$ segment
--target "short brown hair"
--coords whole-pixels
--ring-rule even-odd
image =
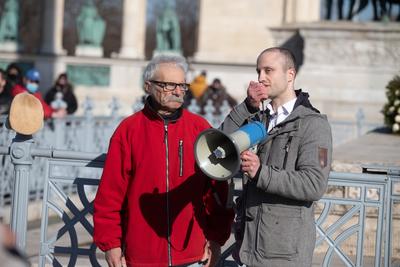
[[[262,54],[272,52],[277,52],[283,55],[285,59],[286,65],[286,70],[291,68],[296,69],[296,61],[294,56],[292,52],[289,50],[285,48],[279,47],[272,47],[264,50],[260,53],[257,59],[257,63],[259,59]]]

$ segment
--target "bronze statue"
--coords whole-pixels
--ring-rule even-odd
[[[172,3],[168,2],[166,8],[157,21],[156,30],[157,51],[172,51],[181,52],[181,40],[180,27],[179,20],[175,11],[173,8]]]
[[[17,0],[7,0],[5,4],[4,10],[1,17],[0,22],[0,42],[9,41],[17,41],[18,33],[18,17],[19,5]]]
[[[103,40],[105,32],[105,23],[98,13],[97,9],[92,0],[88,0],[83,6],[77,19],[77,26],[79,38],[79,44],[83,45],[100,46]]]

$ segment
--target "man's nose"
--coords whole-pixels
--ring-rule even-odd
[[[261,82],[266,80],[266,76],[264,71],[262,70],[261,70],[258,75],[258,81]]]

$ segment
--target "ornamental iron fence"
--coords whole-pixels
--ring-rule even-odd
[[[63,150],[97,153],[103,153],[107,151],[109,139],[117,126],[123,117],[117,114],[120,107],[117,99],[113,98],[109,104],[110,112],[110,116],[94,116],[92,113],[94,106],[93,102],[88,96],[83,104],[84,112],[83,116],[69,116],[59,119],[47,120],[44,125],[44,128],[34,136],[35,141],[38,146]],[[360,109],[355,116],[355,121],[330,121],[333,134],[333,142],[335,146],[360,136],[369,131],[382,125],[366,122],[362,109]],[[11,198],[12,178],[13,168],[9,157],[0,156],[0,202],[0,207],[3,207],[11,203]],[[44,158],[39,157],[34,159],[34,164],[32,165],[31,176],[29,180],[30,186],[30,191],[29,200],[36,200],[41,199],[43,192],[43,180],[45,168]],[[202,114],[210,123],[214,127],[218,127],[229,112],[230,108],[226,100],[220,108],[220,114],[215,114],[215,107],[210,99],[204,108],[205,114]],[[6,128],[6,116],[0,116],[0,146],[6,146],[10,145],[16,133]],[[198,113],[201,110],[194,99],[188,107],[191,112]],[[139,110],[143,107],[142,98],[136,101],[132,106],[133,113]]]
[[[10,158],[14,166],[14,175],[11,225],[16,234],[18,248],[24,250],[26,245],[27,217],[31,173],[38,157],[44,161],[42,216],[40,244],[39,266],[50,264],[54,266],[74,266],[78,265],[99,266],[104,265],[104,254],[98,250],[92,242],[93,226],[92,219],[94,198],[105,157],[105,154],[38,148],[31,138],[17,135],[10,147],[0,146],[0,154]],[[394,207],[400,204],[400,168],[378,168],[364,167],[364,173],[330,173],[327,193],[315,204],[317,235],[316,248],[313,261],[321,266],[392,266],[392,262],[400,250],[399,245],[393,242],[393,234],[398,227],[394,222]],[[219,266],[236,266],[231,257],[233,246],[231,242],[224,249]],[[367,247],[366,238],[373,239],[373,250]],[[343,194],[347,189],[357,193],[349,195]],[[240,195],[240,186],[235,192]],[[234,182],[239,185],[240,181]]]

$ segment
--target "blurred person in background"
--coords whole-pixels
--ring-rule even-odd
[[[0,69],[0,115],[7,114],[8,114],[12,98],[9,89],[7,85],[6,72],[2,69]]]
[[[8,227],[0,223],[0,267],[25,267],[30,266],[30,264],[25,255],[24,255],[16,248],[14,235]]]
[[[7,89],[11,90],[17,84],[22,86],[23,84],[23,72],[22,70],[17,63],[13,62],[8,65],[6,71],[8,84],[9,88]]]
[[[201,98],[208,86],[206,78],[207,77],[207,73],[204,69],[200,74],[196,76],[190,84],[189,89],[185,95],[183,107],[186,108],[190,105],[193,99],[197,101],[194,102],[199,105],[200,104],[200,100]]]
[[[13,97],[21,93],[27,92],[35,96],[41,103],[43,108],[44,114],[44,119],[53,118],[62,118],[67,114],[66,109],[60,109],[56,110],[51,107],[45,102],[39,89],[40,79],[40,74],[38,70],[35,69],[31,69],[26,72],[24,79],[24,86],[17,84],[12,88],[11,93]]]
[[[194,98],[195,98],[198,100],[201,98],[207,88],[208,84],[207,81],[207,73],[204,69],[200,74],[196,76],[190,84],[190,90]]]
[[[221,114],[221,110],[220,109],[224,102],[224,101],[228,101],[227,102],[231,108],[232,108],[237,105],[237,101],[229,95],[226,89],[219,78],[215,78],[211,84],[207,89],[201,98],[199,102],[201,106],[201,113],[205,115],[205,111],[204,109],[207,104],[208,100],[211,100],[214,107],[215,107],[215,111],[214,114],[217,115]]]
[[[66,107],[67,114],[72,114],[76,111],[78,106],[76,97],[73,91],[73,87],[71,83],[69,82],[68,77],[66,73],[61,73],[58,77],[54,85],[49,90],[46,94],[45,97],[45,102],[49,105],[51,106],[53,101],[55,101],[59,99],[62,99],[67,105],[67,109]]]

